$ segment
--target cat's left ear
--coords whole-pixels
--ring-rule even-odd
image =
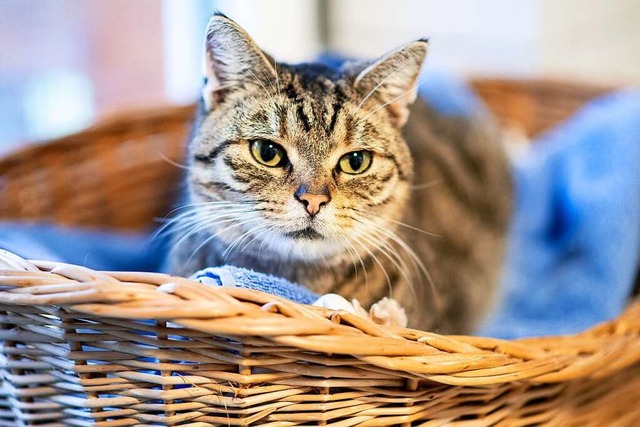
[[[204,46],[203,72],[205,81],[202,94],[206,109],[209,110],[230,91],[253,86],[260,90],[270,87],[275,76],[275,70],[270,59],[256,44],[246,31],[235,22],[221,13],[216,13],[211,18],[208,25]]]
[[[354,81],[354,85],[359,94],[363,97],[360,102],[361,106],[371,111],[384,106],[390,114],[395,125],[401,127],[406,123],[409,113],[409,107],[417,97],[417,81],[427,53],[428,41],[424,39],[407,44],[387,54],[369,65],[357,75]]]

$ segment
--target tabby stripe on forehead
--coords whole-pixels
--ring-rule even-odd
[[[287,121],[287,112],[285,108],[281,106],[276,107],[276,112],[278,119],[279,124],[278,125],[278,130],[282,138],[286,138],[288,134]]]
[[[327,132],[328,134],[333,133],[336,125],[339,113],[341,109],[341,104],[338,102],[333,105],[333,113],[332,115],[329,123]]]
[[[196,160],[204,162],[211,162],[228,146],[236,142],[234,141],[224,141],[216,147],[208,154],[195,154],[194,157]]]
[[[304,107],[302,102],[298,102],[297,105],[296,111],[298,118],[302,125],[305,131],[305,132],[309,132],[311,129],[311,127],[309,119],[304,111]]]

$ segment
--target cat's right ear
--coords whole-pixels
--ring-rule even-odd
[[[232,20],[220,13],[216,13],[211,18],[208,24],[204,45],[203,71],[204,77],[204,85],[202,91],[204,104],[207,110],[211,110],[223,98],[225,94],[241,87],[254,86],[260,89],[269,86],[275,77],[275,70],[267,57],[258,47],[245,30]]]

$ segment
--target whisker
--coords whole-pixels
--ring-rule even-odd
[[[159,156],[165,161],[171,165],[184,170],[191,170],[189,169],[191,168],[186,165],[180,164],[169,158],[163,153],[162,152],[158,152]]]
[[[402,238],[393,232],[377,225],[372,221],[368,221],[369,225],[399,245],[410,258],[412,258],[414,263],[420,270],[427,280],[432,291],[433,295],[436,300],[436,304],[440,305],[440,299],[436,288],[431,276],[423,263],[417,255]]]
[[[362,247],[376,263],[379,266],[383,273],[386,279],[388,288],[391,295],[392,285],[389,275],[384,267],[384,266],[376,256],[368,247],[357,240],[354,240],[354,242]]]
[[[240,205],[250,205],[254,203],[251,201],[242,201],[232,202],[220,200],[215,201],[211,201],[195,203],[187,204],[179,206],[173,209],[162,218],[156,219],[162,222],[173,219],[174,218],[169,218],[175,212],[189,208],[200,207],[218,207],[222,206],[227,207],[239,207],[246,208]],[[197,209],[193,209],[194,211]]]
[[[399,95],[395,97],[389,101],[379,106],[364,117],[365,121],[374,114],[381,109],[385,107],[410,93],[415,90],[417,91],[418,89],[426,80],[422,80],[418,85],[412,86],[412,88]]]
[[[344,250],[348,252],[352,262],[356,281],[358,277],[358,269],[356,261],[357,256],[356,258],[357,253],[354,253],[348,245],[349,244],[348,242],[343,236],[339,235],[338,238],[344,249]]]
[[[272,231],[272,227],[270,225],[266,225],[260,232],[255,234],[253,238],[246,244],[241,248],[240,253],[244,252],[252,243],[260,237],[269,232]]]
[[[210,236],[202,242],[200,244],[191,254],[187,260],[187,264],[192,259],[199,250],[212,240],[220,235],[221,233],[246,224],[258,220],[255,218],[236,223],[224,228],[223,230],[219,230],[215,232]],[[233,221],[235,220],[230,220]]]
[[[415,292],[413,281],[411,277],[407,273],[408,267],[405,261],[399,254],[396,249],[381,240],[382,239],[373,240],[365,235],[361,237],[366,240],[373,245],[378,248],[381,254],[388,258],[397,270],[405,279],[414,296],[418,296]]]
[[[279,274],[277,275],[281,275],[282,268],[286,265],[288,264],[290,254],[293,247],[293,245],[289,244],[288,246],[287,244],[287,249],[284,256],[281,258],[280,263],[278,269]]]
[[[396,73],[399,71],[403,70],[410,64],[405,64],[401,67],[398,67],[392,72],[380,81],[365,97],[358,105],[358,108],[362,108],[364,104],[375,91],[380,87],[391,77]]]
[[[215,214],[241,213],[244,212],[251,212],[255,209],[250,209],[246,207],[230,207],[222,205],[217,207],[211,206],[190,208],[187,210],[170,217],[165,217],[162,221],[164,227],[171,224],[182,221],[190,217]],[[220,211],[222,207],[225,210]]]
[[[427,189],[431,188],[438,184],[442,183],[442,179],[434,179],[430,181],[425,183],[412,185],[410,188],[412,192],[413,191]]]
[[[234,209],[227,209],[223,212],[209,212],[205,209],[193,209],[182,213],[169,219],[164,220],[165,223],[153,234],[153,240],[163,234],[174,234],[179,230],[185,228],[185,225],[207,220],[212,220],[217,218],[228,217],[233,215],[252,212],[253,211],[245,208],[238,208]]]
[[[276,79],[277,91],[278,95],[281,95],[281,90],[279,81],[277,65],[277,62],[274,58],[274,63],[275,75]]]
[[[259,231],[266,226],[265,225],[259,225],[255,227],[250,229],[242,234],[242,235],[238,237],[227,247],[223,253],[223,260],[227,260],[228,256],[229,256],[236,246],[240,246],[244,240],[250,236],[254,231],[258,230]],[[259,219],[254,219],[257,220]]]
[[[353,245],[349,242],[348,238],[342,237],[343,241],[349,246],[352,252],[357,258],[362,268],[365,280],[365,291],[368,295],[369,293],[369,285],[367,269],[361,256]],[[351,237],[351,233],[347,233],[347,236]],[[356,268],[356,272],[357,274],[357,270]]]
[[[186,229],[189,230],[178,241],[173,244],[174,246],[178,246],[183,240],[196,233],[210,226],[215,223],[225,223],[237,219],[238,214],[247,214],[252,211],[244,208],[241,209],[226,209],[225,211],[221,212],[209,209],[195,209],[192,211],[188,211],[182,214],[184,223],[180,223],[172,232],[175,234],[179,231]],[[223,219],[226,221],[219,221]]]
[[[273,97],[268,91],[262,81],[255,75],[251,69],[245,66],[245,70],[247,70],[254,78],[257,81],[269,98],[275,103],[275,99]],[[273,82],[271,82],[272,87],[273,86]]]
[[[371,244],[382,254],[389,259],[400,274],[403,274],[408,282],[409,286],[413,286],[412,281],[406,274],[406,270],[409,269],[404,259],[399,255],[398,251],[384,240],[381,237],[372,226],[370,226],[375,235],[368,233],[362,234],[360,238],[365,240]]]
[[[180,245],[183,241],[193,235],[198,233],[203,230],[215,224],[224,224],[237,221],[237,218],[231,218],[229,219],[225,219],[221,221],[212,221],[210,220],[198,223],[180,238],[174,245],[176,247]],[[214,233],[212,237],[216,237],[218,233]],[[225,229],[221,231],[227,231]]]
[[[424,234],[430,237],[435,237],[440,238],[444,237],[444,236],[433,233],[427,231],[413,226],[400,221],[395,220],[390,218],[379,215],[372,214],[365,211],[358,210],[356,209],[352,209],[367,217],[376,219],[379,218],[407,228]]]
[[[258,249],[258,258],[261,259],[262,255],[261,256],[262,252],[264,246],[267,241],[267,239],[263,239]],[[272,238],[268,240],[273,240],[274,236],[273,234],[267,236],[269,239],[269,237]],[[273,231],[273,227],[272,226],[269,230],[269,231]]]

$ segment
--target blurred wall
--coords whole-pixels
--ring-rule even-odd
[[[98,114],[124,107],[143,106],[165,102],[163,66],[164,60],[162,42],[163,34],[162,11],[156,0],[111,0],[107,1],[91,1],[86,19],[88,30],[86,34],[89,39],[89,70],[95,89],[95,98]]]
[[[559,1],[545,0],[542,7],[540,44],[541,48],[541,70],[544,74],[599,81],[617,84],[624,82],[640,85],[640,0],[565,0]]]
[[[34,3],[22,0],[0,0],[0,153],[21,140],[36,140],[74,131],[89,124],[96,117],[119,109],[165,103],[163,70],[164,56],[162,44],[163,29],[161,4],[155,0],[120,0],[98,1],[72,0],[40,0]]]
[[[379,55],[386,50],[420,37],[429,37],[432,42],[428,61],[432,65],[466,75],[538,76],[619,84],[640,84],[640,0],[482,0],[450,0],[446,2],[433,0],[328,0],[328,28],[329,46],[349,55],[366,56]]]
[[[328,39],[330,47],[348,55],[368,57],[381,55],[386,51],[417,38],[428,37],[431,43],[428,61],[432,65],[465,74],[498,74],[519,75],[530,74],[539,69],[539,45],[535,42],[539,29],[540,2],[535,0],[506,1],[502,0],[451,0],[446,2],[433,0],[379,0],[375,1],[361,0],[328,0]]]
[[[219,10],[238,22],[259,43],[260,47],[266,50],[278,60],[294,62],[299,62],[313,59],[323,49],[321,35],[322,17],[319,16],[319,0],[216,0],[213,5]]]

